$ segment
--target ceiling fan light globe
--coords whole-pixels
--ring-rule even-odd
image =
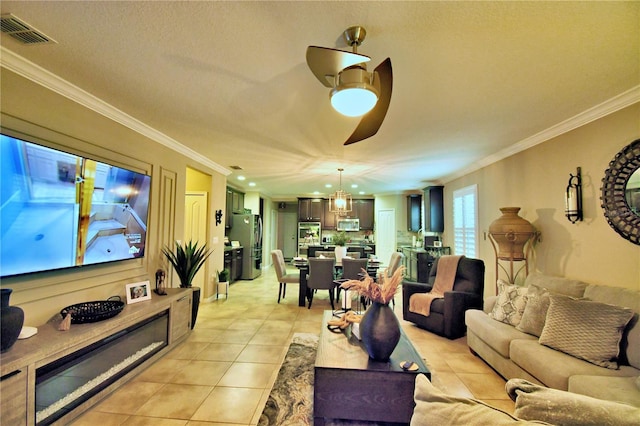
[[[331,103],[334,109],[345,116],[354,117],[362,116],[371,110],[376,104],[378,100],[378,96],[373,86],[366,83],[348,83],[334,88],[331,92]]]

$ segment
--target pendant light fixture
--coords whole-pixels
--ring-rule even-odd
[[[352,211],[352,199],[351,194],[346,192],[342,190],[342,173],[345,169],[339,168],[338,170],[340,174],[340,183],[339,188],[334,194],[329,197],[329,211],[336,214],[340,216],[344,216],[348,213]]]

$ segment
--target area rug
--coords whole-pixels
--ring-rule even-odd
[[[314,367],[319,337],[310,333],[296,333],[293,337],[288,350],[277,377],[258,422],[258,426],[290,426],[313,425],[313,399]],[[386,426],[390,423],[378,422],[368,422],[337,420],[328,420],[324,425],[331,426]]]

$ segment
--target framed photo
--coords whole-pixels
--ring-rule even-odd
[[[151,291],[149,281],[144,281],[126,285],[127,304],[135,303],[151,299]]]

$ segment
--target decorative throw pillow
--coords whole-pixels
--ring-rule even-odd
[[[505,412],[477,400],[448,395],[436,388],[423,374],[416,376],[414,398],[415,406],[410,425],[412,426],[437,425],[441,426],[448,425],[452,426],[465,425],[501,425],[520,424],[524,425],[535,424],[546,424],[539,422],[531,422],[520,420]]]
[[[528,292],[525,296],[526,305],[520,322],[516,327],[520,331],[539,337],[544,327],[546,317],[550,302],[549,291],[546,289],[535,286],[529,286]]]
[[[518,418],[528,420],[540,420],[554,425],[573,426],[630,425],[637,425],[640,418],[640,408],[620,403],[593,398],[585,395],[554,389],[548,388],[534,384],[522,379],[510,379],[505,386],[507,393],[515,403],[515,414]]]
[[[565,296],[551,294],[549,307],[544,327],[539,339],[539,343],[606,368],[618,369],[617,361],[620,343],[624,329],[635,313],[630,309],[583,299],[575,299]]]
[[[499,291],[498,298],[492,310],[489,314],[490,317],[498,321],[517,326],[521,320],[526,304],[525,295],[528,288],[508,283],[500,279],[498,282],[498,287]]]

